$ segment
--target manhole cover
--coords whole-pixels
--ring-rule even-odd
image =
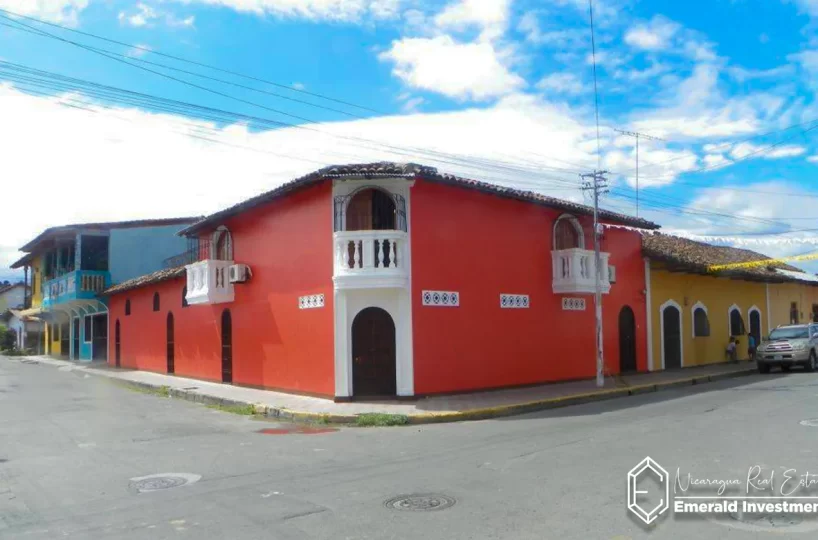
[[[803,519],[799,515],[781,513],[775,514],[739,513],[731,513],[730,516],[734,520],[764,529],[774,529],[797,526],[802,523]]]
[[[441,510],[453,506],[456,502],[454,498],[445,495],[435,494],[412,494],[399,496],[388,500],[384,503],[387,508],[398,510],[411,511],[430,511]]]
[[[150,492],[174,488],[184,486],[197,481],[202,477],[198,475],[183,473],[165,473],[133,478],[130,479],[130,488],[140,493]]]
[[[299,434],[318,434],[329,433],[339,431],[338,428],[323,428],[315,427],[301,426],[299,427],[273,428],[267,428],[259,430],[258,433],[274,435]]]
[[[799,422],[801,426],[814,427],[818,427],[818,419],[807,419]]]

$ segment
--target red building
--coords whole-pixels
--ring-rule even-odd
[[[379,396],[408,396],[484,389],[595,377],[594,268],[591,207],[440,173],[436,169],[412,164],[378,163],[327,167],[204,219],[181,231],[192,240],[188,264],[131,280],[110,289],[111,363],[126,367],[342,399]],[[602,237],[604,348],[607,372],[647,371],[645,273],[640,234],[624,229],[606,228]],[[602,211],[601,222],[657,229],[645,220]]]

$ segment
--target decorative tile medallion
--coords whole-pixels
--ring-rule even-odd
[[[459,292],[443,291],[430,291],[424,290],[422,293],[422,305],[427,306],[452,307],[459,307]]]
[[[584,311],[586,308],[586,302],[584,298],[568,298],[564,297],[562,300],[562,310]]]
[[[321,308],[325,306],[325,298],[324,294],[313,295],[303,296],[299,297],[299,308],[304,309]]]
[[[522,309],[529,308],[530,304],[529,295],[507,294],[500,294],[500,307],[510,309]]]

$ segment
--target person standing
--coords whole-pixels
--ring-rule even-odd
[[[755,359],[756,345],[757,347],[755,338],[752,334],[748,334],[748,358],[751,362]]]

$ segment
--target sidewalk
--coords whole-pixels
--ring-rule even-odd
[[[431,397],[408,401],[335,403],[331,400],[272,391],[253,389],[149,372],[112,368],[102,363],[79,363],[40,356],[26,357],[0,357],[4,361],[17,361],[55,366],[64,371],[79,371],[90,375],[101,376],[152,389],[166,388],[172,397],[213,405],[252,405],[257,413],[270,417],[301,421],[355,422],[358,414],[377,413],[407,416],[409,423],[415,424],[483,419],[512,415],[664,390],[669,388],[707,383],[756,373],[755,363],[721,364],[688,368],[676,371],[629,375],[605,380],[605,388],[599,389],[592,380],[549,384],[523,388]]]

